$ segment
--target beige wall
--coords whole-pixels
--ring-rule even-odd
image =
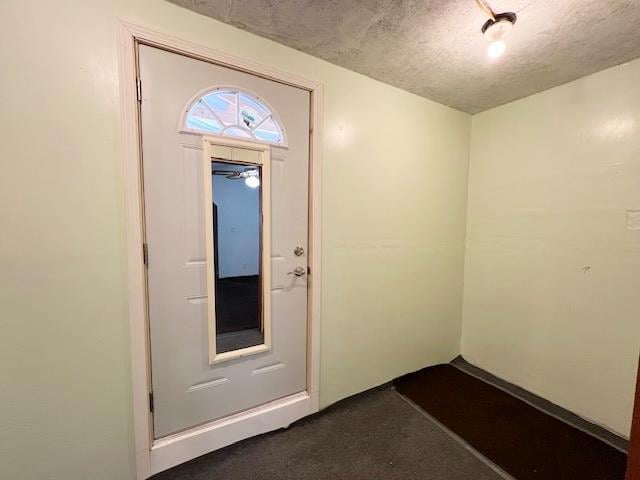
[[[640,345],[640,230],[627,230],[625,217],[627,209],[640,209],[640,60],[631,62],[474,116],[472,126],[465,275],[462,353],[471,362],[623,435],[629,433],[635,373]]]
[[[158,0],[51,1],[5,0],[0,5],[2,24],[0,110],[2,174],[0,178],[1,229],[0,242],[0,379],[0,460],[2,476],[10,479],[125,480],[133,478],[133,459],[123,193],[120,158],[120,133],[116,46],[118,17],[325,83],[323,227],[324,231],[321,401],[323,406],[406,372],[450,359],[459,352],[466,193],[470,116],[369,79]]]

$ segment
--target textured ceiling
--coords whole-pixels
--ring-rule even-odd
[[[476,113],[558,85],[640,56],[640,0],[488,0],[494,12],[511,11],[518,13],[518,21],[507,39],[508,51],[496,61],[486,56],[487,42],[479,31],[486,17],[471,0],[169,0],[177,4],[379,80],[469,113]]]

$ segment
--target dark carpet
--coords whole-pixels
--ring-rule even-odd
[[[216,337],[216,352],[221,353],[236,350],[260,344],[264,342],[264,336],[261,330],[255,328],[253,329],[249,329],[219,334]]]
[[[259,275],[254,276],[218,278],[215,283],[216,293],[216,329],[220,334],[248,329],[255,329],[261,327],[260,310],[260,290]]]
[[[340,402],[317,414],[295,423],[290,428],[255,437],[198,458],[153,477],[154,480],[417,480],[499,480],[501,477],[435,424],[409,404],[393,390],[387,388],[367,392]]]
[[[542,412],[524,402],[493,386],[465,373],[450,365],[438,365],[402,377],[394,382],[398,391],[407,397],[482,454],[518,480],[624,480],[625,475],[626,455],[592,436]]]

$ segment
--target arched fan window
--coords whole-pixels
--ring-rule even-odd
[[[252,139],[278,145],[286,145],[284,131],[279,122],[276,113],[257,97],[244,91],[227,88],[215,88],[202,95],[192,102],[186,112],[183,128],[191,132]]]

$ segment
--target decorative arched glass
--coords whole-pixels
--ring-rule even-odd
[[[278,145],[285,145],[285,140],[284,132],[278,121],[276,113],[257,97],[243,91],[226,88],[214,88],[192,102],[187,111],[183,128],[191,132],[252,139]]]

